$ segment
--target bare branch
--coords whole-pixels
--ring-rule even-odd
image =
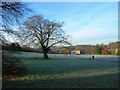
[[[26,14],[29,14],[27,13],[31,12],[31,10],[27,8],[25,3],[19,2],[15,2],[11,0],[11,2],[1,2],[0,7],[0,9],[2,13],[0,16],[1,16],[0,21],[1,28],[0,26],[0,28],[1,32],[7,33],[7,34],[11,35],[12,38],[15,34],[17,37],[21,37],[20,36],[17,32],[13,30],[13,27],[16,25],[20,26],[20,25],[22,22]],[[0,34],[0,39],[2,35],[4,37],[3,33],[1,33]]]
[[[61,43],[66,44],[70,44],[67,40],[69,37],[65,35],[64,31],[62,30],[63,24],[63,22],[50,21],[46,19],[45,19],[41,16],[36,15],[36,16],[29,17],[24,24],[25,26],[26,31],[28,31],[32,34],[31,35],[27,35],[26,34],[27,38],[32,37],[31,39],[28,39],[34,43],[36,42],[35,37],[36,37],[39,42],[39,44],[42,48],[44,53],[47,53],[49,51],[50,47],[51,47],[56,44]]]

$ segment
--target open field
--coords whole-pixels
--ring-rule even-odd
[[[3,88],[117,88],[118,86],[118,57],[116,56],[95,56],[95,60],[89,60],[90,55],[61,55],[63,54],[57,55],[53,54],[49,54],[50,59],[48,60],[43,60],[42,58],[42,54],[36,53],[32,53],[23,52],[19,53],[14,53],[15,56],[20,58],[25,66],[27,67],[28,71],[25,75],[19,78],[17,78],[13,80],[4,80],[3,83]]]

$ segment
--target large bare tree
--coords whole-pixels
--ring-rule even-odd
[[[59,43],[67,44],[71,44],[68,41],[69,35],[65,35],[64,31],[62,30],[63,24],[63,22],[51,21],[48,20],[43,18],[41,15],[34,15],[36,16],[29,17],[24,24],[25,25],[24,29],[25,27],[25,41],[27,38],[27,42],[29,39],[30,45],[31,43],[35,43],[40,46],[41,46],[43,51],[43,55],[44,59],[48,59],[48,55],[47,54],[50,48],[55,45]]]

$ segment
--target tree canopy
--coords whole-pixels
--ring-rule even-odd
[[[34,15],[36,16],[29,17],[24,23],[24,29],[25,27],[24,33],[25,31],[24,36],[26,42],[26,39],[29,40],[29,44],[31,44],[35,43],[37,45],[41,46],[44,54],[43,54],[45,59],[49,58],[48,57],[47,54],[50,48],[51,47],[59,43],[67,44],[71,44],[68,42],[68,38],[71,36],[65,34],[65,33],[62,29],[64,23],[63,22],[51,21],[48,20],[43,18],[41,15]]]

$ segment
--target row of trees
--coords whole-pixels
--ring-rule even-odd
[[[120,54],[119,51],[118,43],[119,45],[120,43],[120,42],[114,42],[110,43],[107,45],[102,44],[98,45],[100,44],[94,45],[79,45],[75,46],[63,47],[56,47],[58,46],[54,47],[51,47],[49,51],[49,53],[65,54],[71,54],[73,50],[74,51],[78,51],[79,50],[81,54],[91,54],[89,53],[94,54],[101,54],[105,55],[110,54],[115,54],[113,55],[118,54]],[[32,48],[26,45],[21,46],[17,43],[11,43],[13,44],[3,45],[3,49],[2,47],[3,50],[21,51],[34,52],[43,52],[42,49],[43,48]]]
[[[2,45],[2,50],[3,50],[16,51],[21,51],[21,46],[17,43],[10,43],[12,44]]]
[[[41,48],[32,48],[26,45],[20,46],[19,43],[9,43],[11,44],[6,44],[1,46],[2,48],[2,50],[13,51],[18,51],[31,52],[42,52]]]
[[[68,54],[72,52],[73,53],[74,52],[75,54],[75,51],[80,51],[80,54],[100,54],[104,55],[111,54],[115,55],[118,54],[120,55],[120,51],[118,50],[120,50],[119,46],[120,42],[112,42],[107,45],[102,44],[92,45],[79,45],[75,46],[63,47],[58,50],[56,48],[57,51],[55,52],[63,53],[64,54]]]
[[[97,48],[98,50],[98,54],[115,54],[113,55],[119,54],[120,56],[120,50],[119,52],[120,49],[119,44],[120,46],[120,42],[118,41],[114,42],[111,42],[107,45],[98,46]]]

